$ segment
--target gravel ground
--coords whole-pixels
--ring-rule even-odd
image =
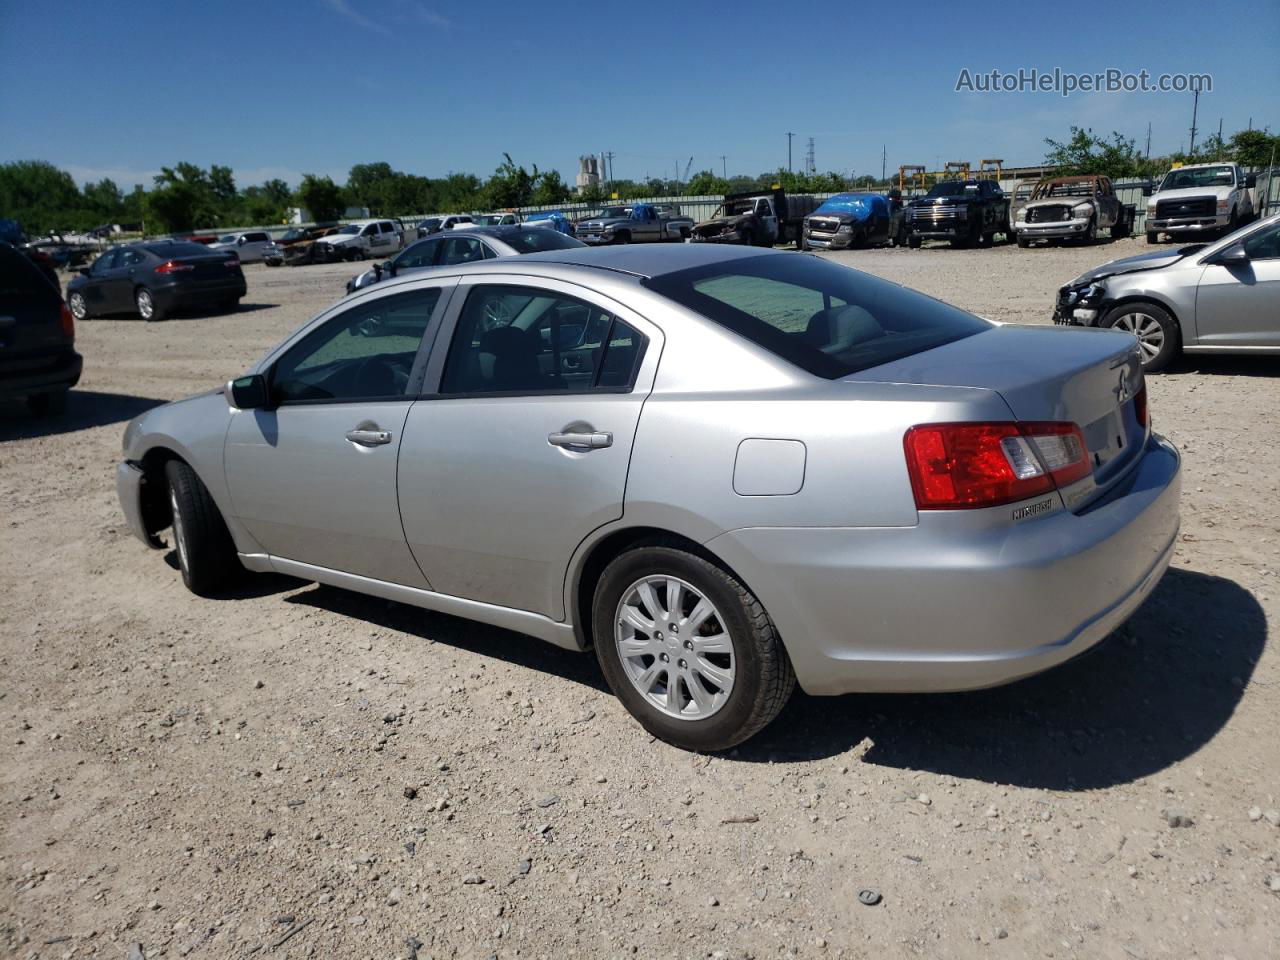
[[[0,950],[11,957],[129,957],[136,942],[148,957],[859,957],[1254,958],[1275,955],[1280,936],[1279,666],[1266,634],[1280,610],[1278,360],[1196,360],[1150,381],[1152,417],[1185,453],[1184,522],[1175,563],[1153,598],[1100,651],[1037,679],[965,696],[796,698],[767,732],[727,756],[691,756],[648,738],[606,691],[593,660],[499,630],[286,578],[256,577],[235,597],[205,601],[184,592],[172,555],[147,550],[124,531],[112,483],[124,422],[142,409],[218,384],[341,293],[350,265],[290,269],[249,268],[249,294],[236,314],[168,321],[98,320],[79,325],[86,374],[65,418],[34,422],[15,404],[0,404],[0,592],[0,876]],[[1055,287],[1098,261],[1146,249],[1131,239],[1095,249],[884,250],[834,257],[1003,321],[1046,322]]]

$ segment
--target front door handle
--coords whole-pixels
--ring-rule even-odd
[[[389,431],[372,429],[358,429],[347,430],[345,437],[348,441],[362,446],[371,447],[388,444],[392,441],[392,435]]]
[[[613,434],[609,432],[578,433],[574,432],[559,432],[548,435],[548,442],[552,445],[564,448],[581,450],[606,448],[611,446],[613,442]]]

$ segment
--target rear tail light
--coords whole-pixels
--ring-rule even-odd
[[[968,509],[1000,505],[1048,493],[1067,486],[1091,474],[1088,449],[1080,428],[1073,423],[1026,423],[998,422],[935,424],[913,427],[905,434],[904,443],[907,465],[918,509]]]
[[[1138,423],[1145,428],[1150,428],[1150,417],[1148,405],[1147,387],[1144,382],[1143,386],[1134,397],[1134,410]]]
[[[64,301],[61,305],[60,318],[61,329],[64,336],[70,339],[74,339],[75,333],[74,318],[67,304]]]
[[[180,272],[193,271],[195,268],[194,264],[180,262],[180,261],[169,260],[155,268],[154,272],[158,274],[170,274]]]

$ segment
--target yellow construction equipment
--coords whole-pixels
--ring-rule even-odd
[[[924,189],[926,185],[926,167],[922,165],[904,165],[899,167],[899,175],[898,186],[900,191],[908,190],[907,175],[910,171],[910,188]]]

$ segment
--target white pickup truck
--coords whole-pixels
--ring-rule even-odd
[[[1250,190],[1255,186],[1255,175],[1246,173],[1236,164],[1223,162],[1181,166],[1169,171],[1153,193],[1148,186],[1143,192],[1148,197],[1146,227],[1147,243],[1158,243],[1161,233],[1173,235],[1212,232],[1229,233],[1252,219],[1254,212]]]

